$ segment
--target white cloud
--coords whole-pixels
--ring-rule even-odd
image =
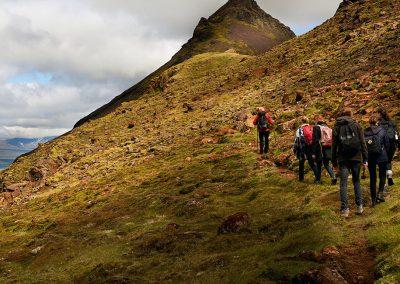
[[[202,16],[208,16],[223,4],[226,0],[146,0],[13,0],[0,0],[0,99],[2,103],[0,110],[0,136],[24,136],[58,134],[72,127],[77,120],[113,98],[167,61],[190,37],[196,24]],[[258,0],[260,6],[285,23],[301,31],[321,22],[333,15],[340,0]],[[34,74],[29,79],[29,73],[39,73],[50,74],[50,82],[39,82]],[[23,80],[11,80],[11,78],[23,78]]]

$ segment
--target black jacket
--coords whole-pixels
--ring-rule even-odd
[[[384,128],[387,132],[389,128],[393,128],[397,134],[399,133],[398,130],[397,126],[395,122],[391,120],[389,121],[382,119],[381,119],[378,124]],[[399,141],[398,141],[392,140],[394,141],[390,141],[392,147],[399,147],[400,149],[400,145]],[[396,144],[397,142],[397,146]]]
[[[380,144],[383,149],[381,155],[377,156],[373,156],[369,155],[368,160],[369,163],[384,163],[388,162],[388,156],[387,152],[390,147],[390,142],[385,129],[383,127],[374,125],[367,128],[366,128],[364,132],[366,137],[374,136],[375,135],[379,137]]]
[[[368,159],[368,153],[363,130],[361,126],[350,117],[341,117],[337,119],[337,120],[333,130],[333,135],[332,158],[332,162],[335,167],[337,167],[339,163],[349,161],[361,162],[366,163]],[[340,127],[347,125],[352,125],[356,128],[360,141],[360,150],[354,155],[352,157],[346,156],[341,152],[340,145],[341,142],[340,137]]]

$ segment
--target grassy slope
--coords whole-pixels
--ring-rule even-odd
[[[369,20],[355,27],[358,36],[344,43],[347,32],[339,32],[338,26],[345,12],[309,34],[278,47],[261,57],[247,57],[232,53],[200,55],[166,72],[154,85],[154,89],[140,99],[124,104],[114,113],[76,129],[70,134],[43,146],[30,156],[21,159],[1,176],[11,183],[26,180],[26,172],[34,166],[45,166],[56,173],[47,176],[45,185],[29,184],[15,206],[5,210],[0,218],[0,274],[4,281],[60,281],[128,278],[152,282],[161,280],[210,282],[218,277],[224,282],[253,280],[264,281],[285,280],[318,264],[296,257],[304,250],[317,251],[329,245],[339,245],[367,238],[369,245],[378,248],[377,269],[388,283],[400,278],[398,269],[400,241],[398,236],[400,211],[396,205],[400,194],[394,190],[388,203],[373,211],[368,209],[366,217],[342,221],[337,214],[337,188],[297,183],[292,173],[277,169],[268,162],[259,162],[253,150],[254,133],[245,131],[245,119],[258,104],[270,106],[280,123],[279,134],[273,137],[273,160],[286,162],[292,135],[290,128],[299,123],[295,118],[302,114],[332,113],[343,104],[367,111],[379,102],[391,107],[399,104],[398,28],[391,28],[398,19],[399,4],[395,1],[367,1],[360,13]],[[219,236],[216,230],[226,216],[241,211],[249,212],[252,220],[249,232]],[[178,230],[166,230],[166,224],[178,223]],[[190,104],[195,110],[184,113],[184,103]],[[303,98],[300,104],[294,103],[294,98],[299,92]],[[294,167],[296,162],[289,159],[288,167]],[[42,248],[36,255],[31,251],[37,248]],[[375,23],[385,23],[379,29]],[[397,108],[390,108],[396,116]],[[29,192],[39,190],[32,197]],[[293,120],[293,126],[284,122]]]

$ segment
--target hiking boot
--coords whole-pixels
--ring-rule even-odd
[[[392,170],[388,170],[387,173],[388,182],[389,186],[393,186],[394,184],[393,176],[393,172]]]
[[[364,212],[364,210],[363,205],[359,205],[358,207],[357,205],[357,210],[356,214],[358,215],[362,215]]]
[[[337,179],[336,177],[334,180],[333,178],[331,184],[334,185],[336,185],[338,180]]]
[[[371,207],[374,208],[377,204],[376,198],[375,200],[372,200],[372,204]]]
[[[345,210],[341,210],[341,216],[344,218],[348,218],[350,213],[350,210],[348,209],[343,209]]]

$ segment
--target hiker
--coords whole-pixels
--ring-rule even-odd
[[[378,125],[382,126],[385,130],[388,136],[390,145],[389,146],[387,150],[388,158],[387,177],[389,186],[393,186],[394,185],[392,168],[392,162],[398,146],[399,148],[399,136],[396,123],[392,120],[391,119],[388,113],[385,109],[381,108],[379,108],[378,112],[380,116],[379,119]]]
[[[309,165],[313,172],[317,180],[318,175],[317,168],[315,161],[315,155],[313,155],[312,147],[313,141],[313,132],[314,126],[310,125],[307,117],[302,117],[301,121],[302,123],[301,127],[296,131],[296,135],[294,144],[293,151],[299,161],[299,181],[303,182],[305,175],[305,161],[307,160]]]
[[[386,180],[386,176],[388,164],[388,155],[387,150],[390,146],[390,142],[387,133],[383,127],[378,125],[378,118],[376,115],[372,115],[369,121],[370,125],[364,132],[367,146],[368,150],[368,167],[370,175],[370,188],[372,203],[373,208],[377,203],[385,202],[384,195],[384,191]],[[377,175],[377,168],[378,166],[379,178],[379,183],[378,196],[376,191]]]
[[[260,152],[261,155],[266,154],[268,154],[269,150],[269,139],[272,128],[274,125],[274,121],[271,117],[266,111],[265,108],[261,107],[257,109],[257,114],[253,122],[254,125],[257,126],[259,140]]]
[[[357,214],[361,215],[364,211],[363,207],[362,192],[360,180],[361,163],[365,168],[368,164],[367,162],[368,156],[367,147],[365,141],[364,132],[361,126],[352,119],[352,111],[349,109],[345,109],[337,120],[333,132],[332,161],[335,171],[340,175],[340,180],[341,215],[347,218],[350,212],[348,204],[348,195],[347,188],[349,175],[351,171],[355,194],[355,202],[357,206]]]
[[[330,165],[332,158],[332,153],[333,133],[332,129],[328,127],[321,116],[316,119],[316,125],[313,131],[313,152],[316,157],[316,163],[318,176],[316,178],[316,183],[321,183],[322,169],[322,165],[326,169],[329,174],[331,178],[331,184],[333,185],[337,184],[337,180],[336,175],[333,169]]]

